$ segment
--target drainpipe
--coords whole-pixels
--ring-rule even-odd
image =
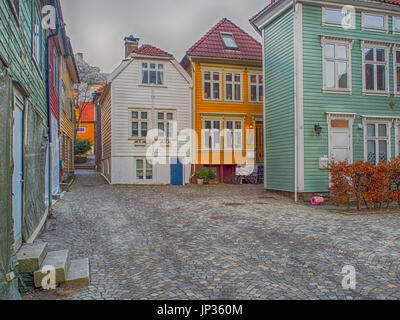
[[[52,214],[52,168],[51,145],[52,141],[51,118],[50,97],[49,76],[50,78],[49,72],[50,68],[49,53],[49,43],[51,39],[56,37],[59,33],[59,25],[57,22],[55,33],[51,34],[46,37],[46,66],[45,70],[46,74],[46,88],[47,110],[48,133],[49,153],[49,166],[48,170],[49,174],[49,183],[48,187],[49,193],[49,215]]]

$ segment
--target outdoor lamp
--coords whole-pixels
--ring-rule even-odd
[[[316,135],[320,135],[322,131],[322,127],[318,124],[317,123],[314,127],[314,132],[315,130]]]

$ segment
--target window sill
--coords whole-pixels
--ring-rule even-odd
[[[346,90],[337,90],[323,89],[323,93],[328,94],[341,94],[352,95],[352,91]]]
[[[388,33],[388,29],[384,29],[374,28],[364,27],[363,25],[362,30],[363,31],[374,31]]]
[[[390,96],[390,93],[385,91],[386,92],[372,91],[364,91],[363,94],[365,96]]]
[[[139,87],[150,88],[167,88],[167,86],[166,85],[146,84],[139,84]]]

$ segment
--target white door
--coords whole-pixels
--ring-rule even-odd
[[[352,135],[348,120],[331,120],[330,127],[330,132],[329,155],[330,161],[340,162],[341,161],[347,161],[351,164],[353,159],[352,150]]]
[[[14,100],[13,123],[13,163],[14,163],[12,195],[13,195],[13,209],[14,231],[15,245],[17,249],[22,244],[22,229],[23,207],[23,136],[23,120],[24,98],[15,88]]]

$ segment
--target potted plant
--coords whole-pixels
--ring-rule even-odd
[[[211,168],[209,168],[207,174],[207,179],[209,184],[211,185],[215,184],[216,175],[215,171]]]
[[[197,182],[199,185],[203,185],[205,180],[207,180],[208,176],[208,173],[206,168],[202,168],[201,170],[195,173],[196,179],[197,177]]]
[[[91,144],[89,140],[78,140],[80,139],[76,140],[74,147],[75,161],[76,164],[81,164],[86,163],[87,159],[86,153],[90,150],[91,150]]]

